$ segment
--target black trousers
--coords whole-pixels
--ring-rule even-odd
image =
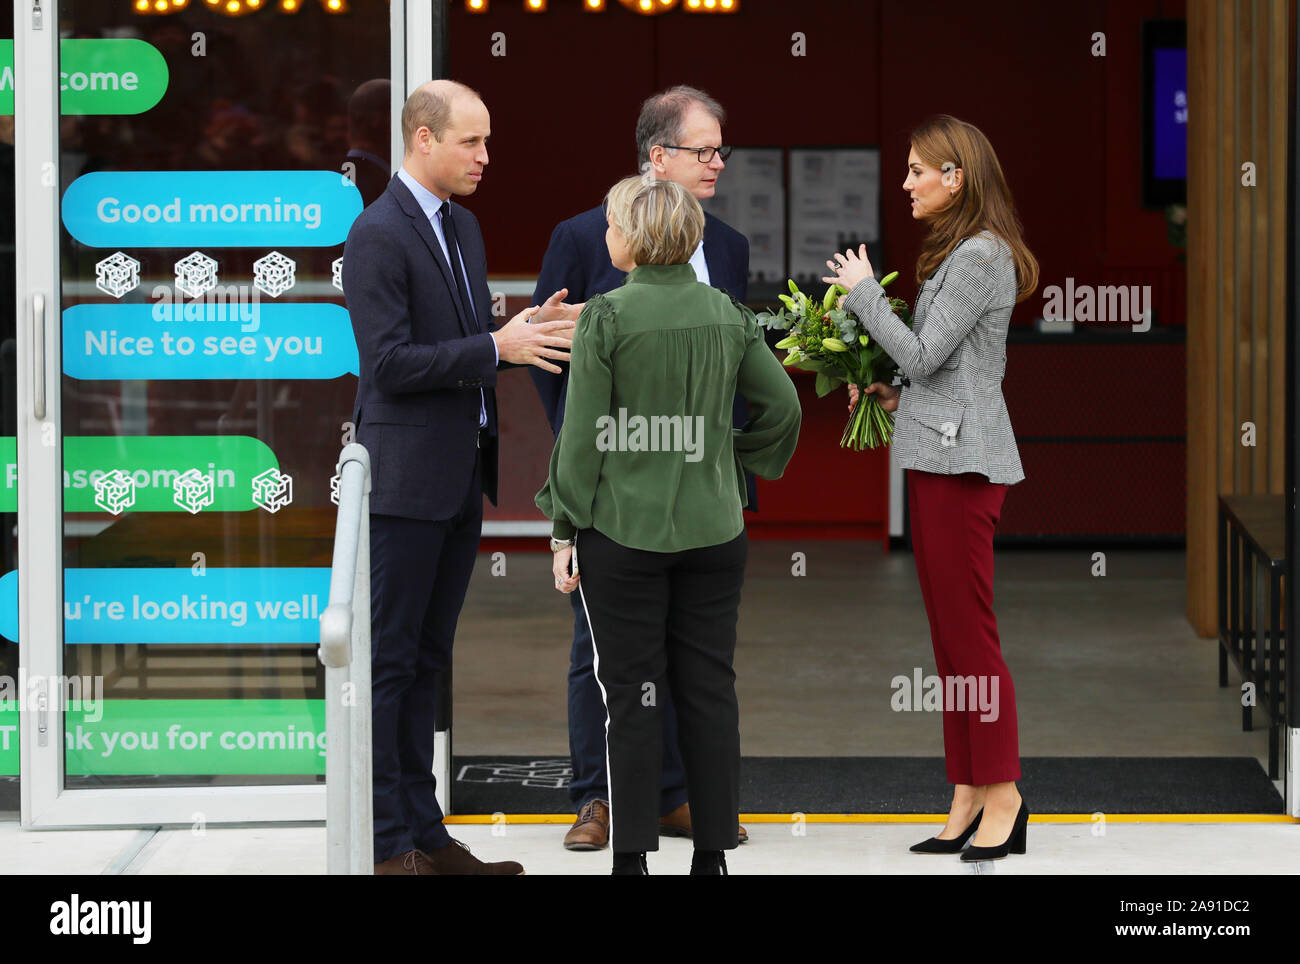
[[[676,707],[679,745],[685,768],[695,847],[702,850],[735,849],[738,841],[740,743],[733,663],[739,603],[747,556],[747,538],[744,532],[728,543],[671,553],[652,552],[624,547],[593,529],[579,531],[576,542],[582,598],[592,631],[595,675],[605,702],[612,850],[626,852],[658,850],[663,732],[660,695],[667,681]]]
[[[449,520],[429,521],[381,515],[370,516],[371,556],[373,806],[374,856],[376,863],[416,848],[429,852],[450,842],[435,795],[433,769],[438,673],[450,667],[456,626],[476,559],[482,523],[481,457],[470,479],[461,510]]]

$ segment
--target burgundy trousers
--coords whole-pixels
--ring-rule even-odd
[[[943,684],[943,727],[947,777],[950,783],[980,786],[1020,779],[1020,768],[1014,686],[1002,654],[993,606],[994,555],[991,543],[1008,487],[977,473],[946,475],[908,469],[907,485],[913,548],[940,680]]]

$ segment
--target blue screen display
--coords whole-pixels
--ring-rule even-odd
[[[1187,76],[1187,56],[1185,48],[1156,48],[1153,53],[1153,75],[1151,116],[1153,127],[1152,173],[1158,179],[1185,179],[1187,168],[1187,102],[1186,98]]]

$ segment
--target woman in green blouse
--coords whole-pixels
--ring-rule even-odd
[[[733,665],[738,609],[747,553],[743,516],[746,471],[768,479],[779,479],[795,449],[802,414],[794,386],[768,347],[751,311],[697,279],[689,260],[701,243],[705,215],[690,193],[675,182],[631,177],[617,183],[607,195],[607,244],[613,265],[629,272],[623,287],[588,300],[577,321],[563,423],[537,504],[552,521],[555,586],[562,592],[580,591],[592,632],[595,674],[605,703],[614,873],[646,874],[645,851],[657,850],[662,733],[659,707],[668,686],[675,704],[694,829],[693,873],[727,873],[723,851],[737,847],[740,748]],[[732,429],[732,400],[737,391],[749,401],[750,421],[743,430]]]

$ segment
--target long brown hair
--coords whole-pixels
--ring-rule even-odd
[[[975,126],[948,115],[939,115],[916,128],[911,135],[911,145],[924,164],[943,170],[950,164],[963,171],[963,180],[955,198],[928,219],[930,230],[923,242],[916,270],[917,285],[922,285],[961,241],[986,230],[1000,236],[1011,250],[1016,273],[1018,291],[1017,302],[1024,300],[1036,289],[1038,281],[1038,263],[1024,242],[1011,194],[994,150],[985,135]]]

